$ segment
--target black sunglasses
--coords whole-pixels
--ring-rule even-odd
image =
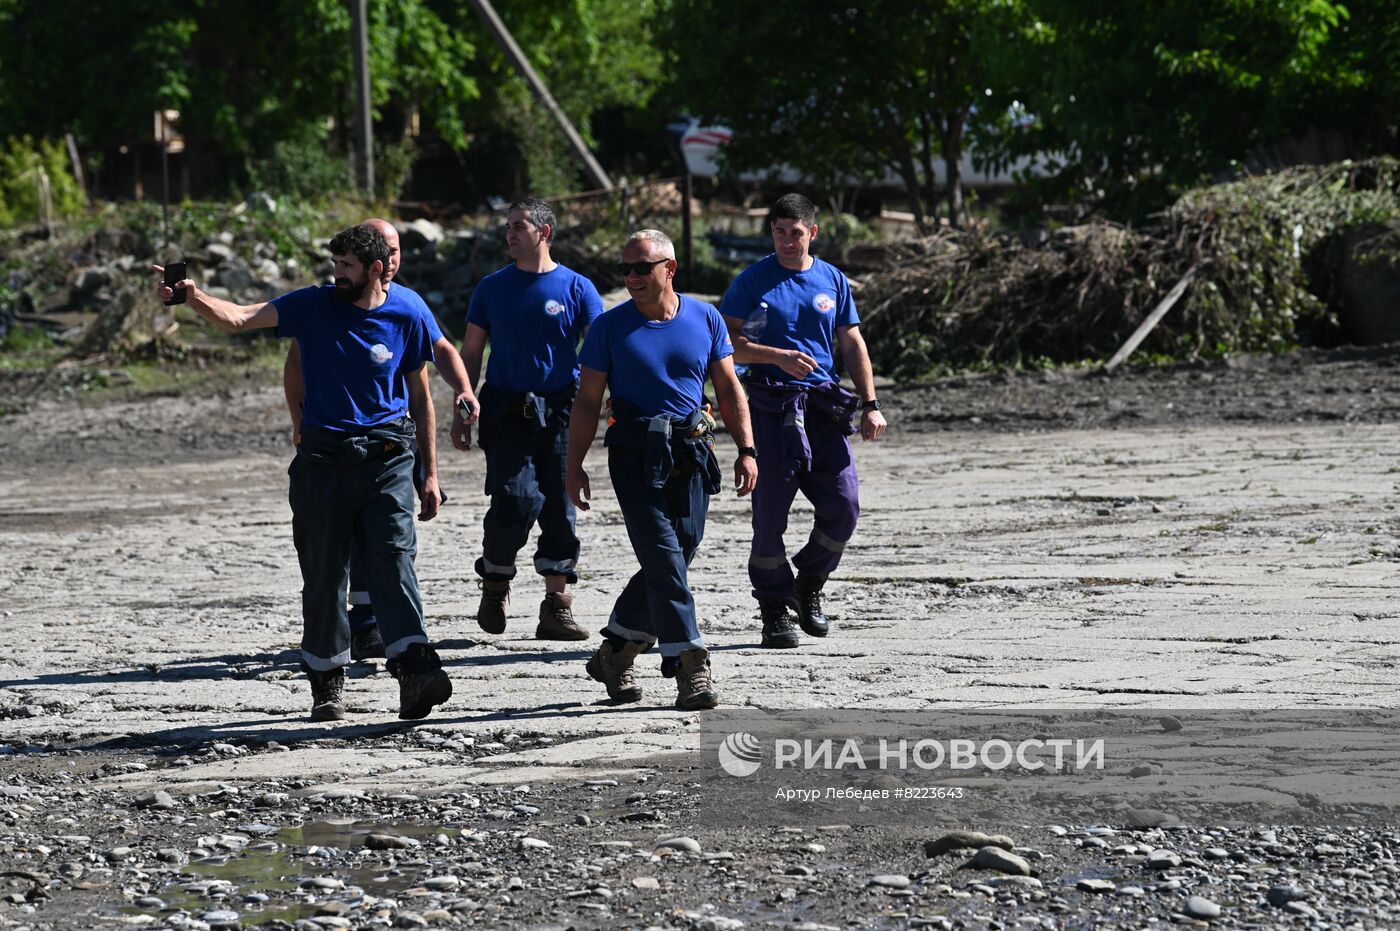
[[[648,262],[647,261],[631,262],[619,262],[616,266],[619,272],[625,276],[630,274],[643,275],[648,275],[656,265],[669,261],[666,257],[662,259]]]

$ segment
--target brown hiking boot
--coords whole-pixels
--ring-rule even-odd
[[[614,647],[612,642],[605,639],[593,656],[587,661],[586,670],[590,677],[605,684],[609,697],[620,704],[640,701],[643,689],[636,683],[633,670],[634,659],[647,648],[647,644],[629,641],[620,649]]]
[[[482,593],[476,617],[479,625],[483,631],[493,634],[501,634],[505,632],[510,599],[510,580],[497,580],[483,579],[478,583]]]
[[[704,649],[693,649],[682,652],[680,656],[680,665],[676,672],[678,695],[675,703],[677,708],[683,710],[698,710],[715,708],[719,701],[717,692],[714,690],[708,651]]]
[[[539,615],[540,622],[535,633],[535,638],[541,640],[566,641],[588,640],[589,633],[575,621],[572,613],[573,595],[565,593],[548,593],[541,604]]]
[[[322,722],[340,720],[345,717],[344,690],[346,676],[343,668],[326,671],[317,671],[304,666],[311,688],[313,705],[310,716],[312,721]]]
[[[426,644],[414,642],[402,654],[388,661],[389,672],[400,682],[400,703],[399,718],[406,720],[417,720],[427,716],[432,707],[445,703],[452,696],[452,685],[435,650]]]

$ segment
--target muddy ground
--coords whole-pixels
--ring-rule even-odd
[[[613,708],[581,669],[591,647],[534,642],[538,582],[519,583],[506,635],[483,635],[472,618],[477,592],[469,577],[483,512],[479,454],[444,453],[443,483],[454,499],[420,534],[419,570],[430,623],[457,687],[452,701],[416,727],[396,721],[394,684],[376,663],[355,667],[346,722],[312,725],[296,657],[299,581],[287,523],[285,414],[275,387],[234,376],[217,392],[113,401],[53,394],[17,380],[0,429],[0,615],[11,638],[0,659],[0,914],[5,927],[213,927],[314,921],[303,928],[464,925],[488,927],[1125,927],[1198,922],[1234,927],[1396,927],[1397,834],[1382,795],[1321,807],[1306,819],[1249,807],[1204,809],[1168,785],[1172,767],[1145,761],[1164,789],[1147,816],[1117,795],[1083,793],[1059,812],[897,808],[850,815],[755,808],[740,827],[700,745],[704,719],[670,709],[673,687],[644,656],[641,705]],[[692,577],[726,712],[909,711],[937,721],[959,709],[1114,709],[1188,716],[1226,709],[1394,709],[1400,704],[1395,523],[1400,351],[1307,352],[1103,376],[1077,371],[977,376],[884,391],[892,426],[888,440],[860,446],[863,522],[828,593],[836,630],[793,651],[761,651],[745,577],[747,504],[719,497]],[[598,505],[580,522],[585,554],[576,612],[597,629],[633,564],[599,456],[591,458]],[[926,858],[921,845],[956,826],[1007,835],[1021,862],[957,869],[991,839],[969,839],[966,852]],[[1285,765],[1261,791],[1298,800]]]

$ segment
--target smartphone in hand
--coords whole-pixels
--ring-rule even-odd
[[[171,299],[165,302],[166,306],[186,303],[186,288],[176,287],[179,283],[187,278],[187,262],[173,262],[165,266],[164,283],[174,291]]]

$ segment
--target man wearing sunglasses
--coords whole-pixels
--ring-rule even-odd
[[[864,440],[876,440],[887,426],[877,399],[868,352],[858,329],[859,319],[845,275],[809,252],[818,232],[815,205],[801,194],[788,194],[776,201],[768,217],[776,251],[739,274],[723,298],[720,308],[733,339],[735,361],[750,366],[743,378],[753,416],[754,442],[765,466],[754,494],[749,578],[760,607],[763,647],[796,648],[801,640],[792,618],[810,636],[826,637],[830,626],[821,604],[822,589],[855,529],[859,513],[857,476],[850,441],[853,414],[861,410],[859,431]],[[816,517],[808,541],[789,563],[783,540],[793,499],[799,490],[812,503]],[[843,389],[835,372],[833,349],[838,346],[857,392]]]
[[[569,426],[567,488],[572,501],[582,510],[588,510],[591,491],[584,460],[596,434],[605,388],[611,392],[611,414],[605,438],[610,476],[640,569],[625,585],[602,632],[604,642],[586,664],[587,674],[603,683],[614,702],[636,702],[643,695],[632,668],[636,656],[659,642],[663,675],[677,680],[676,707],[686,711],[713,708],[718,704],[707,647],[698,628],[695,603],[688,582],[688,569],[703,536],[710,497],[719,492],[723,481],[714,452],[714,422],[704,403],[705,377],[711,378],[724,420],[740,451],[735,463],[735,488],[741,497],[754,489],[758,473],[747,408],[730,356],[733,350],[722,318],[714,307],[674,292],[675,250],[667,235],[655,230],[641,230],[628,238],[620,265],[631,299],[603,314],[589,332],[580,355],[580,387]]]
[[[550,258],[550,241],[557,223],[553,210],[541,200],[527,199],[509,206],[505,242],[513,263],[484,278],[473,291],[461,351],[472,383],[480,386],[479,444],[486,456],[486,492],[492,500],[485,516],[482,556],[474,563],[482,592],[477,613],[478,624],[486,633],[504,634],[517,555],[537,522],[541,531],[533,562],[535,571],[544,577],[545,591],[535,635],[540,640],[587,640],[588,634],[574,619],[567,584],[576,582],[580,545],[575,531],[576,513],[564,486],[567,425],[579,377],[577,346],[604,307],[592,282]],[[465,449],[467,431],[458,414],[453,426],[454,444]],[[487,342],[492,349],[483,384],[479,379]]]

